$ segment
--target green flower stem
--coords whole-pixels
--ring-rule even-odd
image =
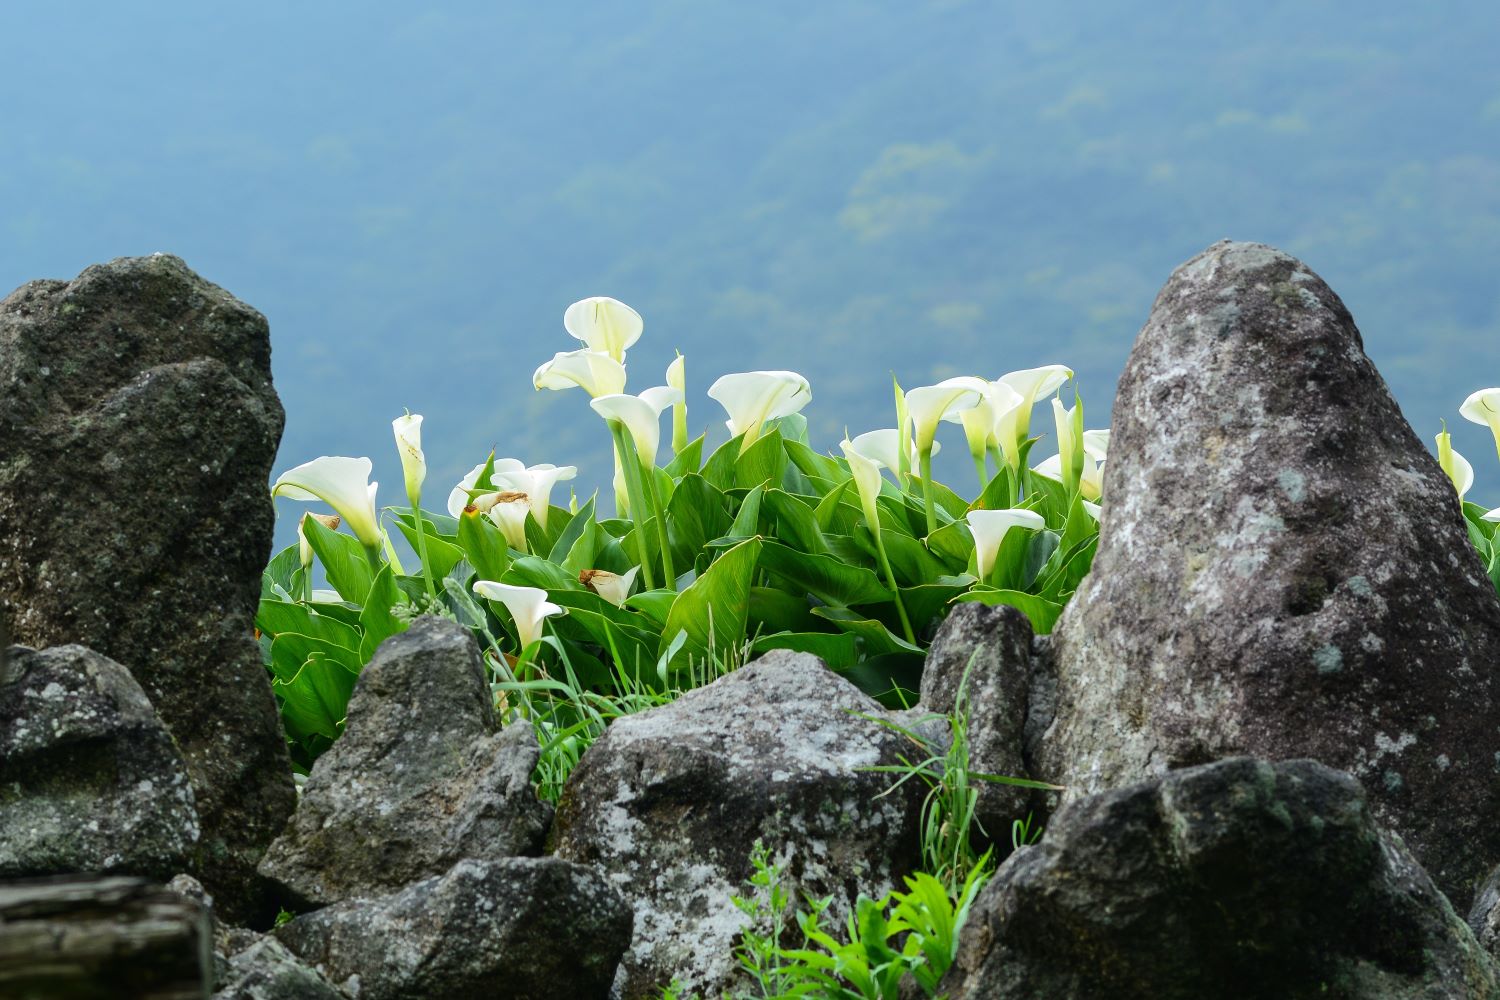
[[[913,645],[917,645],[914,632],[900,595],[899,588],[893,571],[888,559],[879,526],[875,525],[872,531],[882,569],[890,586],[906,640]]]
[[[412,512],[416,527],[418,556],[421,563],[429,597],[436,602],[436,587],[429,563],[427,549],[423,516],[416,500],[412,500]]]
[[[972,456],[979,482],[979,487],[980,495],[982,495],[988,484],[989,478],[984,451],[972,452]]]
[[[641,464],[625,429],[619,421],[610,420],[609,424],[616,449],[621,458],[622,471],[625,479],[631,518],[634,523],[638,558],[647,591],[655,589],[654,574],[649,560],[645,537],[645,525],[650,513],[641,479]]]
[[[657,483],[654,469],[647,469],[644,464],[637,461],[637,465],[646,479],[652,515],[657,522],[659,544],[661,552],[666,588],[675,591],[676,575],[670,550],[669,533]]]
[[[932,448],[930,446],[920,452],[919,458],[926,518],[927,532],[929,536],[937,531],[937,522],[935,512],[935,503],[932,484],[931,459]]]
[[[382,559],[380,546],[364,545],[364,551],[371,568],[373,574],[378,574],[385,564]],[[382,533],[385,546],[389,552],[390,546],[389,539]]]

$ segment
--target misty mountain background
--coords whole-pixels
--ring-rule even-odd
[[[1480,476],[1475,500],[1500,504],[1500,466],[1488,433],[1456,416],[1465,394],[1500,381],[1500,17],[1491,1],[1422,5],[1266,2],[1255,5],[935,2],[443,4],[268,2],[236,8],[173,1],[141,5],[9,5],[0,87],[0,294],[34,277],[64,277],[111,257],[168,251],[268,315],[276,381],[289,416],[277,471],[322,454],[371,455],[386,503],[403,502],[389,421],[406,408],[423,414],[433,509],[455,479],[495,446],[501,456],[580,466],[583,490],[608,483],[608,436],[582,392],[533,392],[531,371],[572,342],[560,325],[564,307],[584,295],[613,294],[644,314],[647,334],[628,357],[633,392],[658,383],[675,348],[687,355],[692,428],[722,431],[722,413],[702,392],[723,372],[788,367],[811,379],[813,445],[834,450],[841,434],[892,425],[891,373],[907,386],[1062,361],[1078,371],[1091,426],[1105,426],[1116,378],[1157,291],[1175,265],[1221,237],[1270,242],[1300,256],[1343,296],[1410,421],[1428,444],[1444,418]],[[946,471],[970,490],[960,435],[953,427]]]

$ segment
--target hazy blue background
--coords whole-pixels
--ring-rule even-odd
[[[426,447],[439,491],[495,444],[502,455],[586,467],[595,483],[607,477],[607,438],[581,392],[534,393],[529,376],[539,362],[573,345],[559,323],[566,304],[587,294],[614,294],[645,314],[647,335],[629,358],[634,390],[657,383],[674,347],[688,355],[695,429],[723,419],[701,391],[723,371],[791,367],[812,379],[815,442],[833,448],[840,433],[890,424],[889,373],[911,384],[1061,361],[1080,371],[1092,426],[1103,425],[1117,372],[1160,284],[1176,264],[1221,236],[1268,241],[1304,257],[1350,304],[1373,355],[1426,440],[1446,416],[1487,487],[1500,488],[1500,469],[1486,433],[1455,415],[1469,390],[1500,382],[1500,16],[1492,1],[1436,5],[1352,3],[1203,3],[661,2],[630,4],[257,3],[230,10],[202,3],[8,5],[0,84],[0,286],[63,276],[110,257],[170,250],[268,315],[273,330],[276,381],[289,413],[279,469],[325,453],[373,456],[389,503],[401,492],[388,421],[405,407],[426,414]]]

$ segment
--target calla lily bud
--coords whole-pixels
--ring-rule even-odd
[[[742,452],[758,438],[766,421],[799,412],[811,401],[812,396],[808,380],[793,371],[757,371],[720,376],[709,388],[708,395],[720,403],[728,414],[727,426],[732,437],[743,435]]]
[[[617,394],[596,397],[591,402],[591,407],[608,421],[615,421],[623,425],[629,432],[642,464],[649,468],[654,467],[659,447],[660,433],[659,419],[663,411],[681,400],[681,390],[666,385],[648,389],[639,395]]]
[[[939,423],[946,419],[957,420],[959,412],[980,405],[989,384],[977,377],[961,376],[944,380],[934,385],[915,388],[905,393],[905,400],[912,426],[915,448],[918,453],[928,452],[932,448]]]
[[[665,374],[666,384],[682,395],[673,405],[672,446],[674,455],[679,454],[688,446],[687,408],[685,398],[686,387],[685,380],[685,357],[679,353],[669,365]]]
[[[586,344],[587,350],[605,354],[623,364],[626,350],[638,341],[643,331],[643,319],[634,309],[616,299],[608,297],[591,297],[572,303],[564,313],[564,326],[568,333]]]
[[[1473,483],[1474,475],[1472,466],[1464,457],[1451,447],[1451,437],[1445,426],[1443,431],[1436,436],[1439,464],[1454,486],[1461,502]]]
[[[368,457],[356,458],[324,456],[284,472],[272,486],[272,495],[303,501],[319,500],[331,506],[367,550],[378,551],[383,543],[375,505],[377,483],[368,482],[373,465]]]
[[[1081,403],[1076,403],[1072,410],[1065,408],[1060,399],[1053,398],[1052,405],[1056,432],[1058,440],[1058,459],[1062,480],[1069,493],[1078,491],[1085,461],[1087,457],[1083,449],[1081,420],[1082,414]]]
[[[1459,412],[1466,420],[1489,427],[1496,442],[1497,454],[1500,454],[1500,387],[1479,390],[1467,397]]]
[[[407,496],[412,507],[419,507],[421,490],[426,474],[425,458],[421,445],[421,433],[422,415],[409,414],[393,419],[393,431],[402,463]]]
[[[522,552],[528,551],[525,528],[527,515],[532,512],[532,505],[526,494],[512,491],[495,494],[494,501],[487,513],[493,523],[500,528],[510,546]]]
[[[622,606],[627,598],[639,570],[639,566],[631,568],[624,576],[597,569],[584,570],[579,575],[579,582],[589,590],[617,607]]]
[[[877,500],[880,494],[882,486],[880,463],[861,452],[855,443],[845,438],[840,445],[849,466],[869,529],[878,536],[880,528]],[[868,439],[868,434],[859,437]],[[896,434],[892,431],[893,440]]]
[[[314,519],[330,530],[337,530],[341,523],[341,519],[335,515],[324,515],[306,511],[298,521],[299,555],[301,566],[305,569],[309,568],[313,562],[314,554],[311,546],[306,537],[304,528],[309,517]]]
[[[1036,401],[1056,391],[1074,374],[1071,369],[1061,365],[1049,365],[1043,367],[1012,372],[1002,375],[999,381],[1011,386],[1021,396],[1021,404],[1016,412],[1012,437],[1017,447],[1028,438],[1030,431],[1030,416]]]
[[[515,586],[497,582],[480,580],[473,584],[474,592],[487,599],[497,601],[506,607],[516,625],[522,650],[541,638],[543,625],[546,618],[567,613],[562,608],[547,600],[547,591],[538,588]]]
[[[584,349],[556,354],[553,359],[539,367],[534,374],[533,383],[537,389],[565,389],[579,386],[594,397],[624,392],[626,375],[624,365],[607,354]]]
[[[980,580],[984,580],[989,574],[1007,534],[1011,529],[1040,530],[1045,527],[1045,519],[1033,510],[1015,508],[999,510],[972,510],[965,516],[975,540],[977,572]]]

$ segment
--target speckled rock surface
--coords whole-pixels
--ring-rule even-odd
[[[0,671],[0,879],[91,871],[168,879],[188,861],[199,839],[199,821],[183,758],[138,684],[123,666],[80,646],[61,646],[39,652],[12,646]]]
[[[529,781],[540,751],[530,725],[498,728],[476,643],[467,630],[444,618],[424,617],[383,644],[359,677],[349,703],[345,733],[314,765],[291,823],[266,853],[260,870],[304,903],[325,904],[347,898],[395,891],[419,879],[444,873],[462,858],[488,859],[538,853],[551,820],[551,807],[537,799]]]
[[[212,996],[212,1000],[343,1000],[344,995],[332,986],[324,976],[293,954],[273,936],[259,937],[252,943],[228,957],[225,969]]]
[[[687,991],[716,995],[737,974],[731,951],[745,920],[729,897],[744,894],[753,843],[759,838],[788,868],[786,881],[794,895],[833,896],[832,921],[838,925],[859,892],[880,896],[917,864],[920,801],[925,789],[910,781],[898,793],[877,799],[896,777],[858,769],[893,764],[917,751],[905,738],[853,713],[881,714],[879,705],[809,655],[777,651],[661,708],[617,719],[585,754],[564,789],[553,831],[557,856],[598,867],[636,908],[636,934],[625,962],[624,997],[654,997],[675,977]]]
[[[86,645],[128,667],[187,757],[203,827],[198,871],[225,911],[246,918],[274,917],[254,878],[254,865],[295,804],[290,767],[273,697],[253,636],[253,617],[272,538],[273,513],[267,485],[284,418],[271,382],[268,328],[263,316],[165,254],[91,266],[72,281],[31,281],[0,302],[0,610],[16,642],[40,648],[69,643]]]
[[[275,937],[347,993],[362,1000],[488,1000],[501,996],[515,1000],[587,1000],[607,998],[618,962],[630,940],[632,915],[629,906],[600,873],[553,858],[513,858],[494,861],[463,860],[445,875],[421,881],[395,895],[366,900],[348,900],[300,917],[275,930]]]
[[[1500,960],[1500,866],[1496,866],[1490,874],[1475,897],[1468,916],[1467,921],[1480,943],[1494,957]]]
[[[1056,715],[1034,749],[1041,777],[1086,793],[1237,753],[1269,758],[1310,757],[1352,772],[1368,788],[1376,818],[1399,833],[1455,904],[1464,908],[1500,850],[1500,604],[1466,535],[1454,490],[1392,400],[1341,300],[1301,262],[1264,245],[1223,242],[1180,266],[1162,290],[1130,356],[1115,403],[1098,558],[1054,633]]]
[[[925,662],[921,682],[921,708],[951,715],[962,683],[967,707],[970,768],[976,772],[1022,778],[1030,777],[1023,755],[1023,733],[1027,711],[1033,631],[1024,613],[1008,606],[989,607],[975,602],[956,605],[935,636]],[[1006,784],[975,782],[979,793],[976,815],[991,841],[1008,846],[1012,822],[1033,812],[1032,792]]]
[[[1164,778],[1072,801],[1056,814],[1040,845],[1016,853],[982,891],[961,934],[958,956],[940,988],[954,999],[1041,996],[1052,1000],[1199,1000],[1206,997],[1276,1000],[1307,998],[1350,1000],[1452,1000],[1500,996],[1495,966],[1398,837],[1376,825],[1361,787],[1346,774],[1306,760],[1277,763],[1239,758],[1170,773]]]

